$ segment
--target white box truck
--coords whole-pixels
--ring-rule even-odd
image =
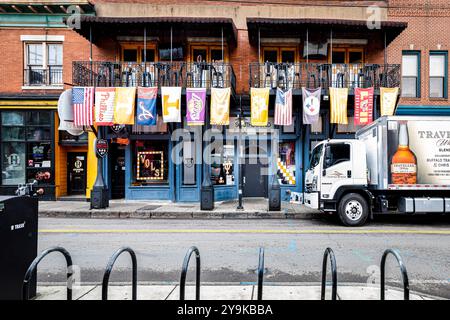
[[[376,213],[419,214],[429,213],[450,214],[450,117],[438,116],[433,117],[423,116],[383,116],[356,132],[356,139],[333,139],[320,142],[312,151],[309,167],[306,172],[304,202],[306,206],[326,212],[337,213],[343,224],[349,226],[361,226]]]

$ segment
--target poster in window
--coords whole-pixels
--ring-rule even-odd
[[[164,155],[163,151],[143,151],[137,153],[137,171],[136,180],[150,180],[159,181],[164,179]]]

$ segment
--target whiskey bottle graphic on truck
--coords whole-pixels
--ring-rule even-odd
[[[417,159],[415,154],[410,150],[409,145],[409,141],[407,123],[406,121],[399,121],[399,134],[398,139],[399,141],[397,150],[392,158],[391,165],[391,180],[392,184],[417,184]]]

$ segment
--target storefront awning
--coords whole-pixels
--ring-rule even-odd
[[[301,38],[305,38],[306,29],[308,29],[311,36],[318,33],[327,35],[333,29],[333,35],[340,38],[355,37],[373,38],[376,34],[382,35],[386,34],[386,40],[387,44],[393,41],[403,30],[407,28],[407,22],[389,21],[380,21],[380,28],[368,29],[368,20],[351,20],[329,19],[290,19],[268,18],[247,18],[247,23],[250,41],[253,45],[258,43],[258,37],[268,37]]]
[[[92,32],[92,42],[96,42],[105,36],[142,36],[144,28],[147,27],[147,37],[157,37],[162,41],[170,39],[170,31],[172,27],[173,42],[183,41],[188,37],[221,37],[223,32],[224,40],[232,46],[236,46],[237,36],[237,30],[232,18],[182,17],[110,17],[82,16],[80,21],[81,29],[73,29],[88,40],[90,36],[90,29]]]

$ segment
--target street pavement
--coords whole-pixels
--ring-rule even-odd
[[[398,250],[407,268],[411,291],[450,299],[450,220],[446,217],[379,217],[368,225],[358,228],[341,227],[336,220],[322,215],[316,215],[311,218],[293,219],[125,219],[39,218],[39,251],[59,244],[71,253],[75,265],[79,266],[82,285],[100,285],[108,258],[120,247],[128,246],[136,251],[138,263],[138,278],[140,285],[175,285],[179,283],[182,262],[189,247],[195,244],[201,252],[202,284],[255,286],[257,278],[258,252],[260,247],[265,248],[265,285],[315,285],[320,285],[323,251],[328,247],[333,249],[336,257],[338,277],[338,285],[353,284],[379,286],[379,268],[381,257],[385,249],[393,248]],[[64,259],[54,252],[39,264],[38,281],[46,285],[61,284],[65,276]],[[117,285],[131,283],[130,258],[125,254],[118,259],[111,275],[111,283]],[[401,276],[394,258],[387,259],[386,275],[388,286],[401,288]],[[195,259],[192,258],[187,280],[192,284],[195,274]]]

